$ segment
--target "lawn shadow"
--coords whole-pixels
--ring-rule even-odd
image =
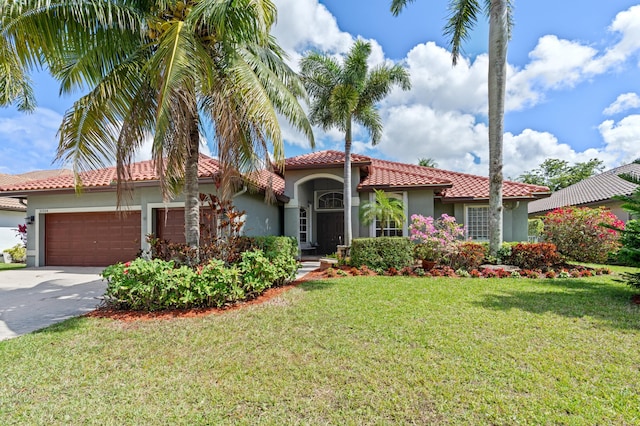
[[[325,290],[336,285],[337,281],[336,279],[324,279],[318,278],[320,279],[306,281],[300,284],[299,287],[301,289],[308,292]]]
[[[570,318],[579,318],[587,316],[597,319],[610,326],[621,329],[640,329],[640,305],[632,303],[632,297],[636,292],[632,289],[600,282],[589,281],[582,279],[555,279],[543,281],[534,288],[530,287],[526,289],[518,288],[507,289],[500,292],[484,295],[483,300],[473,303],[479,306],[490,309],[504,311],[516,309],[536,314],[552,313]]]

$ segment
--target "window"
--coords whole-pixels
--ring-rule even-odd
[[[308,242],[308,231],[309,227],[308,214],[307,209],[303,208],[300,208],[299,215],[299,242],[304,243]]]
[[[402,225],[398,226],[398,224],[394,221],[388,221],[384,223],[379,220],[376,220],[376,237],[385,236],[393,237],[398,236],[402,236],[403,232]]]
[[[328,193],[321,194],[318,198],[318,204],[317,208],[320,210],[325,210],[344,209],[343,194],[340,192],[326,192]]]
[[[392,220],[384,221],[376,218],[375,225],[375,231],[373,235],[377,237],[383,236],[388,237],[403,236],[405,224],[396,222]],[[402,207],[405,217],[407,214],[406,207],[407,203],[405,199],[405,194],[401,193],[386,193],[386,196],[390,199],[398,200],[402,203]],[[370,197],[370,202],[375,202],[375,197],[372,193]]]
[[[472,240],[477,241],[489,241],[489,206],[467,206],[466,213],[466,223],[467,237]]]

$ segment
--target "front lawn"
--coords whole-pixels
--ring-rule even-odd
[[[205,317],[126,323],[112,320],[89,318],[73,319],[38,333],[0,342],[0,424],[398,424],[639,424],[640,418],[640,307],[629,302],[634,290],[606,276],[576,279],[476,279],[380,277],[357,277],[305,283],[261,305]]]
[[[5,270],[20,269],[26,267],[26,264],[22,263],[0,263],[0,271]]]

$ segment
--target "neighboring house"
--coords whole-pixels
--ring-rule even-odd
[[[605,207],[612,211],[618,218],[626,222],[631,219],[629,213],[621,208],[622,202],[612,198],[617,195],[631,195],[638,186],[618,176],[622,174],[630,174],[640,177],[640,164],[630,163],[591,177],[552,193],[550,197],[529,203],[528,213],[530,217],[542,216],[554,209],[567,206],[590,207]]]
[[[181,197],[164,204],[152,162],[146,161],[132,165],[132,196],[124,210],[126,214],[118,212],[115,189],[116,168],[102,169],[82,174],[83,190],[80,196],[74,192],[73,176],[58,177],[0,188],[0,195],[28,199],[28,215],[34,216],[34,222],[29,228],[27,263],[34,266],[55,265],[91,265],[100,266],[132,258],[141,250],[147,250],[146,235],[151,234],[174,241],[184,241],[183,212],[184,201]],[[247,211],[244,233],[248,235],[285,235],[297,238],[302,247],[316,246],[319,254],[333,253],[343,241],[343,183],[344,153],[337,151],[322,151],[287,159],[282,175],[261,172],[255,192],[244,188],[234,196],[233,202],[237,209]],[[358,209],[362,203],[375,200],[373,189],[384,190],[388,195],[402,200],[407,218],[406,223],[385,225],[386,235],[407,235],[411,214],[439,217],[443,213],[455,216],[458,222],[466,225],[469,238],[479,241],[488,240],[488,178],[425,167],[382,160],[355,154],[352,159],[354,238],[383,235],[380,222],[365,226],[358,222]],[[504,241],[527,241],[527,203],[548,194],[548,188],[513,182],[504,182]],[[219,170],[217,161],[201,155],[199,170],[201,193],[217,193],[214,180]],[[271,185],[276,193],[276,204],[265,203],[264,190]]]
[[[23,199],[0,197],[0,253],[5,249],[10,248],[21,243],[21,239],[17,234],[17,228],[19,224],[24,224],[27,209]],[[63,174],[71,174],[70,170],[42,170],[40,171],[34,171],[18,175],[0,174],[0,186],[8,186],[30,181],[56,176]]]

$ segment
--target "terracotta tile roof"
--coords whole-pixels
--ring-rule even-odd
[[[72,171],[67,169],[56,169],[52,170],[40,170],[14,175],[4,174],[0,174],[0,186],[9,186],[32,181],[53,177],[72,174]],[[22,211],[26,211],[26,207],[23,205],[16,199],[4,197],[0,197],[0,210]]]
[[[433,187],[446,188],[451,187],[452,183],[449,179],[438,176],[431,171],[437,170],[415,165],[407,164],[375,159],[371,159],[371,164],[368,175],[359,183],[359,188],[364,189],[378,189],[386,187]]]
[[[26,211],[26,207],[20,203],[18,199],[11,198],[5,197],[0,197],[0,210],[21,211]]]
[[[529,204],[529,214],[547,212],[559,207],[570,206],[577,206],[611,200],[614,195],[631,195],[638,186],[621,178],[617,175],[624,174],[631,174],[640,177],[640,164],[633,163],[624,165],[591,177],[568,187],[562,189],[555,192],[549,197],[545,199],[538,200]]]
[[[9,192],[24,192],[56,190],[67,190],[75,188],[74,176],[66,174],[39,180],[24,182],[11,185],[0,186],[0,191]],[[110,167],[82,173],[81,172],[80,177],[84,188],[92,188],[111,187],[117,176],[117,172],[115,167]],[[149,160],[131,164],[131,182],[136,183],[157,181],[157,177],[153,160]],[[199,161],[198,174],[199,178],[205,178],[213,176],[218,173],[220,169],[218,161],[202,154]],[[284,180],[278,176],[270,173],[265,170],[259,174],[258,184],[267,184],[269,175],[273,175],[274,190],[278,193],[284,192]]]
[[[356,165],[366,166],[364,170],[368,172],[357,188],[363,190],[386,188],[431,188],[443,190],[443,198],[449,200],[461,198],[466,199],[489,199],[489,179],[485,177],[420,166],[417,165],[381,160],[357,154],[352,156],[352,162]],[[285,169],[299,169],[342,166],[344,161],[344,153],[337,151],[320,151],[287,159],[285,163]],[[504,198],[536,198],[541,194],[545,194],[549,191],[547,187],[505,181],[503,187]]]
[[[285,160],[285,170],[304,169],[328,167],[338,167],[344,164],[345,155],[344,152],[331,150],[326,150],[311,153],[289,158]],[[351,154],[351,160],[353,165],[361,165],[368,164],[372,161],[369,157],[357,154]]]

